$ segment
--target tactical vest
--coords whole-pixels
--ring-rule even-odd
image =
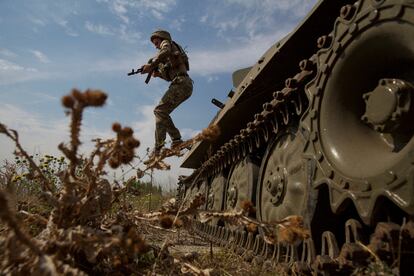
[[[184,49],[177,43],[175,41],[171,41],[173,56],[176,57],[177,63],[181,63],[185,65],[187,71],[189,71],[190,70],[189,65],[188,57]]]
[[[182,47],[176,42],[172,40],[168,42],[171,44],[171,52],[166,63],[161,63],[158,65],[158,69],[164,79],[168,81],[172,81],[177,75],[185,73],[190,70],[189,65],[188,56]]]

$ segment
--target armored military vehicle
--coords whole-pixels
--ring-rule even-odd
[[[325,263],[335,263],[338,256],[354,256],[363,251],[358,244],[367,243],[378,254],[395,254],[395,241],[404,233],[413,233],[410,218],[414,213],[414,104],[410,101],[414,94],[414,0],[366,0],[354,1],[324,0],[318,2],[302,23],[284,38],[270,47],[252,67],[240,70],[233,74],[233,87],[218,113],[211,123],[220,127],[221,135],[215,142],[204,141],[195,145],[182,163],[182,167],[195,169],[194,174],[183,180],[187,192],[193,195],[198,191],[207,196],[206,210],[231,210],[238,207],[242,201],[248,200],[254,203],[257,211],[254,218],[266,222],[279,220],[291,215],[301,215],[311,231],[311,240],[300,246],[302,257],[296,258],[292,250],[284,250],[285,262],[300,262],[315,266],[314,252],[319,255],[318,268]],[[235,232],[218,220],[212,225],[199,225],[200,232],[219,242],[233,235],[240,245],[274,258],[278,249],[270,249],[260,242],[260,233],[253,236],[254,242],[247,243],[249,234]]]

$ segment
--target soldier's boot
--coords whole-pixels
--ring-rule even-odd
[[[171,149],[177,149],[179,148],[180,150],[185,148],[190,149],[191,149],[191,145],[183,146],[183,145],[185,142],[181,139],[173,139],[171,145]]]
[[[176,148],[180,146],[181,144],[182,146],[183,140],[181,139],[176,139],[172,140],[171,144],[171,148]]]

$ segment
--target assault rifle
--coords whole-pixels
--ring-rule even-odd
[[[136,70],[132,69],[127,75],[129,76],[134,75],[140,73],[142,73],[143,69],[144,66],[142,66]],[[145,83],[148,84],[151,78],[154,71],[156,71],[156,69],[149,71],[146,78]],[[151,58],[148,62],[148,64],[151,64],[152,63],[152,59]]]
[[[137,70],[132,69],[127,75],[130,76],[136,74],[141,73],[143,69],[143,65],[142,67],[137,69]],[[148,84],[154,71],[155,70],[153,70],[148,73],[146,78],[145,83]]]

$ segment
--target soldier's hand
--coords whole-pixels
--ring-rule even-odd
[[[142,69],[141,74],[145,74],[150,72],[151,70],[151,65],[147,64],[146,64],[142,66]]]
[[[160,77],[161,75],[158,71],[154,71],[152,75],[154,77]]]

